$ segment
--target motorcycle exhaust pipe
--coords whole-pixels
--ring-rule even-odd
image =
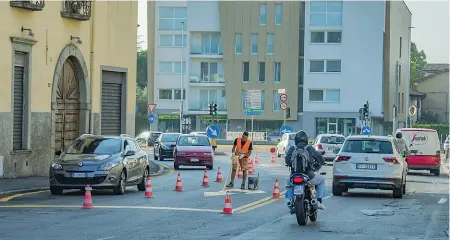
[[[293,204],[290,200],[288,203],[287,201],[287,206],[290,207],[294,206],[293,205]]]
[[[313,206],[316,210],[318,206],[318,200],[316,199],[312,199],[310,203],[311,203],[312,207]]]

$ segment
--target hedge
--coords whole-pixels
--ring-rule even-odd
[[[449,125],[443,124],[417,124],[413,125],[413,128],[422,128],[433,129],[437,131],[440,139],[441,137],[441,135],[447,136],[449,133]]]

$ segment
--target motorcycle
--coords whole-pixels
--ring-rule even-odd
[[[290,177],[290,183],[286,187],[289,192],[289,188],[293,188],[293,194],[287,203],[287,205],[290,210],[290,214],[296,214],[296,220],[299,225],[307,225],[310,219],[313,222],[317,220],[318,212],[318,201],[316,195],[315,185],[311,184],[309,178],[306,174],[298,173],[292,173]],[[313,169],[320,169],[320,165],[315,163]],[[323,171],[320,175],[327,175]],[[322,155],[325,153],[323,151]]]

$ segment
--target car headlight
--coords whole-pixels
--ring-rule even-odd
[[[60,164],[54,163],[50,166],[55,170],[62,170],[62,166]]]
[[[113,163],[109,162],[104,164],[98,169],[101,170],[108,171],[110,170],[118,165],[118,163]]]
[[[165,145],[161,144],[161,146],[163,149],[170,150],[170,147],[169,147]]]
[[[204,153],[204,156],[212,156],[212,153]]]

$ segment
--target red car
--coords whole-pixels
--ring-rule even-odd
[[[180,135],[174,149],[174,168],[179,170],[179,166],[206,166],[209,170],[213,170],[213,149],[209,140],[207,136],[199,135],[184,134]]]

